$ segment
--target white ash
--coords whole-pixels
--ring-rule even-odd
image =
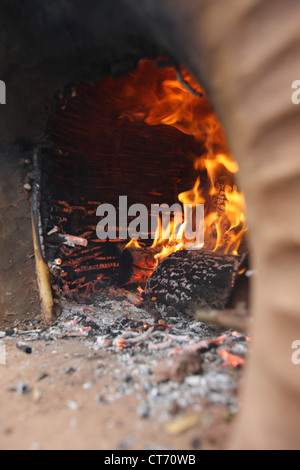
[[[22,341],[44,340],[50,342],[62,339],[83,342],[89,349],[92,360],[98,354],[106,354],[103,359],[96,361],[91,380],[81,384],[84,391],[95,387],[95,399],[100,407],[114,402],[126,395],[135,394],[138,400],[137,416],[143,419],[154,417],[160,422],[169,418],[174,408],[183,409],[192,407],[197,413],[201,408],[201,400],[205,399],[214,404],[220,403],[237,410],[236,398],[240,371],[229,367],[224,368],[224,362],[218,351],[225,348],[231,353],[244,357],[248,349],[247,337],[242,334],[233,336],[231,331],[224,332],[227,336],[220,346],[215,346],[201,352],[202,362],[202,373],[198,375],[189,375],[180,383],[169,381],[157,384],[153,371],[155,367],[175,352],[189,346],[194,346],[206,340],[219,338],[224,333],[217,328],[197,321],[178,312],[178,316],[165,318],[165,324],[156,325],[154,320],[146,308],[138,308],[139,296],[121,289],[114,295],[101,294],[93,297],[87,305],[83,300],[79,303],[72,301],[64,301],[62,314],[54,326],[46,330],[39,326],[28,331],[15,330],[13,337],[22,337]],[[103,378],[111,378],[111,385],[99,387]],[[116,365],[113,371],[109,366],[110,361],[111,357]],[[76,409],[70,400],[66,406]],[[82,357],[83,363],[91,358]]]

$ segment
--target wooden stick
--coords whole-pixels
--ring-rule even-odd
[[[250,325],[250,319],[246,315],[240,316],[236,309],[228,309],[221,311],[212,310],[210,311],[198,310],[195,315],[195,319],[204,323],[211,323],[226,329],[231,329],[241,331],[247,334],[249,333]]]

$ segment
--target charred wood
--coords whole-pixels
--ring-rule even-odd
[[[181,251],[172,254],[168,257],[155,269],[148,282],[145,289],[145,296],[152,299],[158,308],[162,307],[166,313],[182,312],[190,314],[194,314],[197,309],[208,309],[224,310],[230,297],[238,275],[239,268],[244,258],[202,251]]]
[[[119,284],[121,285],[133,283],[137,283],[145,285],[154,269],[156,265],[155,255],[159,253],[162,250],[159,247],[153,248],[145,246],[140,248],[133,245],[125,249],[122,253],[120,259],[120,263]]]

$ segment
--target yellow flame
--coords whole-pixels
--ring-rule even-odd
[[[238,189],[234,179],[239,170],[238,165],[233,159],[228,149],[224,131],[218,119],[205,96],[202,100],[188,91],[176,78],[173,69],[156,69],[151,61],[145,61],[140,63],[137,71],[132,74],[134,84],[127,87],[125,92],[133,105],[121,115],[131,120],[142,119],[150,125],[166,125],[174,127],[183,133],[193,136],[197,142],[201,143],[205,149],[205,153],[194,158],[194,168],[199,171],[207,173],[208,187],[198,177],[193,188],[178,195],[179,201],[183,204],[205,204],[205,237],[204,248],[213,251],[237,255],[240,244],[246,229],[246,209],[244,195]],[[155,257],[158,263],[171,253],[185,248],[186,244],[184,236],[185,222],[179,228],[175,226],[173,219],[166,231],[159,222],[152,247],[162,246],[162,251]],[[145,92],[143,84],[139,82],[139,71],[145,73],[146,68],[153,77],[153,87]],[[189,75],[187,71],[183,70],[184,78],[196,88],[203,93],[196,81]],[[126,246],[140,246],[137,241],[132,241]],[[172,234],[167,241],[167,233]],[[161,79],[163,73],[166,79]],[[203,247],[202,243],[199,248]]]

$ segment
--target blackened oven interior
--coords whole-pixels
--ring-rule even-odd
[[[95,227],[99,221],[96,212],[99,205],[109,203],[117,209],[117,235],[119,230],[118,221],[119,196],[128,196],[128,206],[140,202],[150,210],[151,204],[178,204],[178,194],[191,189],[200,174],[202,181],[207,176],[194,168],[194,158],[207,152],[205,139],[200,141],[174,127],[162,124],[150,125],[143,119],[131,119],[126,116],[128,109],[139,108],[138,97],[142,95],[129,92],[139,87],[143,96],[151,95],[159,83],[167,77],[176,80],[176,72],[173,66],[164,67],[159,63],[148,60],[140,63],[138,69],[121,78],[108,77],[94,84],[74,84],[71,91],[71,98],[67,100],[62,99],[59,107],[49,123],[49,136],[53,144],[53,149],[44,152],[43,165],[43,184],[42,217],[47,259],[50,269],[53,287],[57,294],[73,298],[78,296],[87,297],[109,285],[125,285],[129,279],[130,262],[120,263],[121,252],[129,240],[98,240]],[[87,246],[67,246],[58,235],[65,234],[82,238],[87,241]],[[208,110],[208,104],[204,101],[204,110]],[[145,244],[151,245],[151,240]]]

